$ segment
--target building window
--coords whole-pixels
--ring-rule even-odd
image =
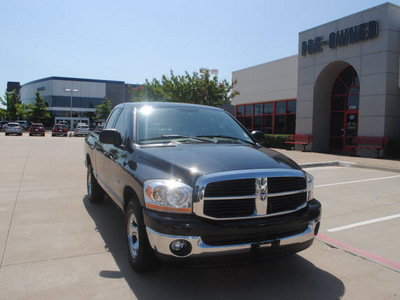
[[[236,117],[249,131],[258,130],[268,134],[290,134],[295,133],[296,109],[296,100],[287,100],[285,101],[281,101],[261,103],[241,105],[236,106]]]
[[[353,67],[349,66],[342,71],[337,77],[333,85],[331,100],[330,140],[330,150],[341,152],[352,152],[353,138],[358,135],[358,121],[359,111],[360,89],[360,84],[358,75]]]

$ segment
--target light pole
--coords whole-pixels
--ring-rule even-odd
[[[212,70],[205,68],[201,68],[200,71],[200,73],[204,74],[208,72],[212,75],[218,75],[218,69],[210,69]]]
[[[78,89],[73,89],[65,88],[66,93],[67,92],[71,92],[70,101],[70,117],[71,131],[73,130],[73,124],[72,107],[72,102],[73,92],[78,92]],[[70,134],[71,137],[71,132]]]

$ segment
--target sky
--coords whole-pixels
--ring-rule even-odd
[[[139,84],[169,74],[171,69],[177,76],[186,73],[198,72],[200,68],[219,69],[219,80],[231,80],[233,71],[298,54],[298,33],[303,31],[381,4],[386,2],[373,0],[336,0],[332,1],[310,0],[305,1],[285,0],[274,1],[264,0],[185,0],[155,1],[121,0],[16,0],[10,1],[0,0],[0,31],[1,35],[0,58],[0,96],[4,95],[8,81],[16,81],[22,84],[35,80],[52,76],[71,77],[122,81],[133,84]],[[400,6],[400,0],[389,1]]]

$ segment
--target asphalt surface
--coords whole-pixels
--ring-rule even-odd
[[[83,163],[83,138],[10,136],[0,133],[0,299],[217,299],[400,299],[400,261],[398,232],[400,228],[400,164],[396,161],[283,150],[282,152],[304,166],[315,178],[315,197],[321,201],[323,206],[323,215],[320,233],[312,247],[298,254],[286,258],[253,264],[209,268],[182,268],[166,265],[154,273],[138,274],[131,269],[126,258],[123,229],[124,223],[122,213],[109,200],[99,206],[89,203],[86,196],[86,170]]]

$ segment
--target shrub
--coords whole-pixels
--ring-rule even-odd
[[[387,146],[387,157],[389,158],[396,159],[400,159],[400,139],[390,139],[389,143]]]
[[[263,146],[272,148],[285,149],[290,149],[294,146],[290,144],[285,144],[285,141],[288,141],[290,136],[288,133],[288,135],[270,134],[265,134],[265,141],[263,142]]]

